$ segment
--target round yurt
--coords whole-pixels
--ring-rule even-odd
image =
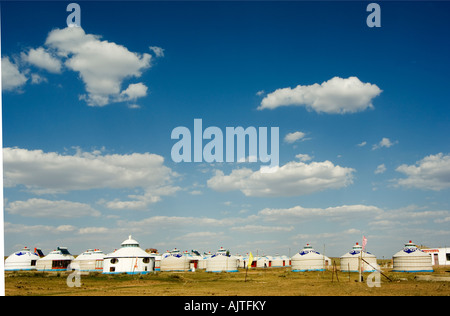
[[[431,255],[420,250],[416,245],[409,241],[409,243],[406,243],[403,249],[396,253],[393,257],[393,272],[433,272]]]
[[[294,255],[291,259],[291,269],[293,272],[316,271],[323,271],[327,269],[327,267],[331,265],[331,260],[327,257],[314,250],[308,243],[300,252]]]
[[[103,272],[103,266],[105,254],[101,250],[97,249],[89,249],[77,256],[72,262],[71,267],[78,269],[83,272]]]
[[[22,270],[26,271],[31,270],[36,270],[36,265],[37,261],[41,258],[37,250],[33,251],[26,247],[25,247],[20,251],[18,251],[10,255],[5,261],[5,265],[4,267],[5,271],[18,271]]]
[[[207,260],[207,265],[206,272],[238,272],[239,260],[234,256],[230,255],[228,251],[227,252],[222,246],[218,251]]]
[[[52,251],[46,256],[39,259],[36,263],[36,271],[65,271],[70,264],[74,259],[74,258],[70,253],[66,247],[58,247],[56,250]]]
[[[273,258],[272,256],[271,267],[284,267],[285,265],[285,261],[283,257],[277,254]]]
[[[154,270],[154,257],[153,257],[142,249],[140,247],[139,243],[135,240],[130,235],[128,239],[122,242],[121,248],[111,253],[104,256],[103,269],[103,274],[117,274],[121,273],[134,274],[146,274]]]
[[[191,267],[190,264],[193,258],[189,255],[185,253],[182,253],[176,248],[171,251],[166,253],[162,256],[161,263],[161,271],[190,271]]]
[[[271,266],[271,261],[269,256],[261,256],[256,258],[256,267],[261,268],[267,268]]]
[[[351,251],[345,254],[341,257],[340,264],[340,270],[344,272],[359,272],[359,266],[361,260],[362,265],[362,272],[374,272],[378,266],[376,256],[368,252],[362,250],[362,246],[357,243],[353,246]],[[360,258],[364,259],[366,262],[362,261]]]

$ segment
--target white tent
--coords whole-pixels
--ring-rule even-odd
[[[103,272],[103,266],[105,254],[101,250],[95,249],[89,249],[82,253],[73,260],[71,266],[73,268],[75,267],[81,271],[86,272]]]
[[[165,253],[162,257],[161,262],[161,271],[189,271],[191,268],[190,264],[193,259],[190,255],[186,253],[182,253],[176,248],[169,252]]]
[[[57,250],[51,251],[48,255],[44,257],[39,259],[36,264],[36,270],[41,271],[66,271],[68,267],[74,258],[70,253],[66,247],[58,247]]]
[[[270,267],[271,263],[270,257],[268,256],[261,256],[256,258],[256,267],[261,268],[266,268]]]
[[[139,243],[130,237],[121,244],[121,248],[112,253],[109,254],[104,257],[103,272],[105,274],[117,274],[121,273],[134,274],[145,274],[153,271],[155,258],[140,248]]]
[[[201,260],[199,260],[198,267],[200,269],[206,269],[207,267],[207,261],[212,255],[210,251],[208,254],[204,253],[204,255],[203,255]]]
[[[284,255],[283,254],[282,258],[284,262],[284,266],[291,266],[291,260],[288,256]]]
[[[284,267],[286,265],[283,256],[281,256],[277,254],[276,256],[272,257],[271,266],[272,267]]]
[[[206,272],[238,272],[238,268],[239,262],[238,258],[234,256],[229,254],[222,246],[214,255],[207,259],[207,265]]]
[[[324,271],[327,267],[331,265],[331,260],[327,257],[314,250],[308,243],[300,252],[294,255],[291,259],[291,268],[293,272],[316,271]]]
[[[18,251],[10,255],[5,261],[5,271],[31,270],[36,270],[36,264],[40,257],[36,248],[33,253],[29,248],[25,247],[20,251]]]
[[[431,255],[420,250],[416,245],[409,241],[409,243],[406,243],[403,249],[396,253],[393,257],[393,271],[398,272],[433,272]]]
[[[368,252],[362,250],[362,246],[357,243],[353,246],[351,251],[345,254],[341,257],[340,264],[340,270],[344,272],[359,272],[359,265],[361,260],[362,266],[362,272],[374,272],[378,268],[376,256]],[[359,259],[361,258],[365,261]]]

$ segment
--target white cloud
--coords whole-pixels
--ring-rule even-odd
[[[30,49],[27,54],[23,52],[21,54],[21,59],[37,67],[42,68],[52,73],[60,73],[62,65],[60,59],[53,56],[43,48],[41,47],[35,49]]]
[[[299,154],[294,157],[298,158],[300,161],[304,162],[312,160],[312,157],[307,154]]]
[[[140,54],[131,52],[125,47],[112,42],[104,41],[100,40],[100,36],[85,33],[81,27],[68,27],[64,29],[56,29],[50,32],[44,44],[56,50],[58,56],[65,59],[64,63],[67,68],[72,70],[78,72],[86,87],[87,95],[82,95],[81,99],[85,100],[91,106],[104,106],[113,102],[119,102],[123,101],[121,93],[121,85],[124,80],[133,77],[141,77],[142,71],[150,67],[151,55],[146,53]],[[130,96],[140,97],[144,95],[141,85],[139,91],[128,91],[127,95]]]
[[[276,221],[300,219],[326,217],[343,218],[346,216],[353,216],[357,214],[370,214],[375,216],[383,212],[379,207],[368,205],[345,205],[341,206],[324,208],[305,208],[301,206],[296,206],[291,208],[275,209],[267,208],[262,210],[257,214],[264,217],[268,221]]]
[[[87,216],[99,216],[100,212],[92,208],[90,205],[82,203],[62,200],[54,201],[36,198],[33,198],[26,201],[16,201],[6,204],[5,210],[10,214],[20,215],[26,217],[64,218],[75,218]]]
[[[154,53],[156,57],[164,57],[164,49],[160,47],[154,46],[150,46],[149,49]]]
[[[136,83],[138,84],[130,84],[127,89],[121,92],[121,96],[124,100],[129,101],[133,101],[137,99],[138,98],[143,97],[147,95],[147,89],[148,89],[145,85],[141,83]]]
[[[235,190],[239,190],[247,196],[296,196],[309,194],[328,189],[338,189],[346,186],[352,183],[354,169],[344,167],[336,166],[328,160],[323,162],[312,162],[308,164],[301,162],[290,162],[280,167],[274,173],[264,173],[260,171],[255,172],[250,169],[245,168],[233,170],[229,175],[224,175],[223,171],[217,170],[215,175],[207,181],[208,186],[213,189],[220,192],[225,192]]]
[[[364,141],[356,145],[359,147],[362,147],[366,145],[367,143],[368,142]]]
[[[2,73],[2,89],[7,91],[11,91],[24,85],[28,79],[26,77],[23,73],[20,72],[17,65],[12,63],[9,59],[9,57],[4,57],[1,59]]]
[[[285,88],[279,89],[267,95],[262,101],[258,109],[274,109],[281,106],[306,106],[307,109],[322,113],[339,114],[359,112],[373,107],[372,100],[382,92],[376,85],[362,82],[356,77],[350,77],[346,79],[335,77],[321,84],[315,84],[307,86],[298,85],[296,88]]]
[[[140,207],[159,200],[160,196],[174,194],[179,188],[171,186],[172,181],[177,175],[172,170],[164,165],[164,158],[158,155],[147,153],[142,154],[136,153],[125,155],[114,154],[110,155],[103,155],[98,151],[91,153],[79,151],[74,155],[64,155],[54,152],[44,152],[40,150],[30,150],[18,148],[3,148],[4,166],[4,186],[8,187],[23,185],[33,193],[63,193],[74,190],[86,190],[103,188],[122,189],[141,188],[144,192],[143,196],[132,195],[128,196],[134,199],[135,203],[141,202]],[[118,208],[130,207],[133,205],[119,204],[116,199],[108,206]]]
[[[376,174],[380,174],[384,173],[387,169],[385,165],[383,164],[379,164],[381,165],[377,166],[376,170],[373,172]]]
[[[298,131],[291,133],[289,133],[285,136],[284,141],[288,143],[293,143],[304,138],[306,134],[302,132]]]
[[[385,138],[385,136],[379,143],[375,144],[372,146],[372,150],[375,150],[381,148],[389,148],[398,143],[398,141],[396,141],[392,142],[389,138]]]
[[[445,155],[442,153],[434,155],[430,155],[415,163],[415,165],[408,165],[404,164],[399,166],[396,171],[406,174],[407,178],[393,180],[399,185],[408,188],[414,188],[437,191],[450,188],[450,155]]]
[[[234,227],[230,228],[231,231],[234,231],[248,233],[268,233],[285,232],[289,232],[295,229],[293,226],[284,227],[286,226],[274,226],[254,225],[244,225],[246,226]]]

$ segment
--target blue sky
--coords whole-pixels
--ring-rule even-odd
[[[344,254],[365,235],[368,239],[367,249],[378,257],[389,258],[409,240],[433,247],[448,246],[450,215],[448,193],[450,182],[448,74],[450,70],[448,2],[381,2],[381,28],[369,28],[366,24],[368,2],[349,1],[341,2],[206,2],[81,2],[81,28],[67,28],[66,2],[1,2],[3,111],[5,254],[25,246],[42,248],[45,254],[58,246],[67,246],[74,255],[92,247],[110,252],[131,234],[146,248],[214,251],[222,246],[235,253],[294,254],[308,242],[331,257]],[[259,174],[260,163],[173,163],[171,130],[184,125],[192,131],[195,118],[202,118],[203,127],[216,126],[225,132],[226,127],[279,127],[280,170],[267,176]]]

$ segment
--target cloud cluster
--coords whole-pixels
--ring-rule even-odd
[[[305,85],[299,85],[294,88],[282,88],[268,94],[261,102],[258,110],[269,109],[274,109],[283,106],[305,106],[308,110],[312,110],[320,113],[339,114],[359,112],[373,107],[372,103],[372,99],[379,95],[382,91],[379,87],[373,84],[361,82],[357,77],[342,78],[335,77],[321,84]]]
[[[305,195],[329,189],[337,189],[342,188],[352,183],[355,169],[338,166],[329,161],[305,163],[293,161],[286,164],[280,167],[273,173],[264,173],[260,171],[253,171],[247,168],[237,169],[233,170],[229,175],[225,175],[222,171],[217,170],[214,176],[206,182],[209,187],[220,192],[239,190],[247,196],[273,197],[280,196],[294,196]]]
[[[130,189],[137,188],[144,191],[143,196],[135,195],[128,196],[136,203],[120,203],[116,200],[105,204],[111,208],[120,209],[137,207],[144,208],[149,204],[159,201],[161,196],[174,194],[179,188],[170,185],[176,175],[172,170],[164,165],[164,158],[158,155],[147,153],[135,153],[127,155],[114,154],[110,155],[103,155],[99,152],[90,153],[78,151],[73,155],[64,155],[54,152],[44,152],[40,150],[30,150],[18,148],[3,148],[4,166],[4,187],[11,187],[19,185],[25,186],[28,190],[37,194],[50,193],[56,194],[76,190],[84,190],[108,188],[113,189]]]
[[[42,47],[28,49],[20,54],[20,65],[28,65],[55,74],[60,74],[67,69],[78,73],[85,86],[86,94],[80,94],[80,99],[85,100],[89,106],[105,106],[112,103],[123,102],[134,102],[139,98],[146,97],[148,87],[141,82],[131,83],[124,87],[125,82],[133,78],[140,78],[144,71],[151,67],[152,55],[148,53],[141,54],[129,51],[126,47],[106,40],[102,40],[100,36],[86,33],[81,27],[67,27],[63,29],[54,29],[48,35]],[[28,79],[27,74],[31,69],[20,71],[18,65],[11,63],[8,57],[3,57],[2,62],[2,71],[3,89],[12,90],[22,87]],[[164,57],[164,50],[156,45],[148,48],[158,57]],[[32,83],[40,83],[48,80],[36,73],[31,73]],[[129,108],[138,108],[137,104],[131,104]]]
[[[9,57],[2,57],[1,63],[2,67],[2,89],[8,91],[20,88],[25,84],[28,79],[24,74],[20,72],[18,66],[10,61]]]
[[[433,190],[437,191],[450,188],[450,155],[445,155],[442,153],[434,155],[430,155],[415,163],[415,165],[409,165],[403,164],[396,168],[397,171],[406,175],[406,178],[398,179],[395,180],[398,185],[409,188],[415,188],[427,190]]]

